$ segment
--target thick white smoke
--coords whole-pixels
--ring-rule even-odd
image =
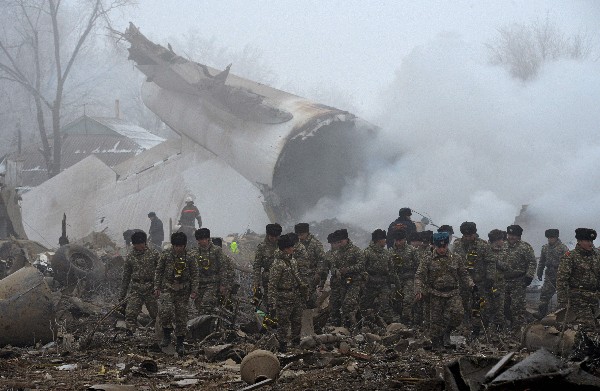
[[[599,228],[600,192],[600,134],[600,67],[593,61],[563,61],[545,64],[535,80],[525,83],[513,78],[502,68],[489,65],[485,45],[469,43],[454,35],[446,34],[425,47],[417,47],[403,60],[394,82],[382,98],[383,114],[378,122],[383,128],[377,139],[367,146],[371,159],[368,176],[348,185],[341,201],[325,200],[306,218],[337,217],[370,230],[388,225],[396,216],[400,207],[408,206],[431,216],[435,224],[452,224],[457,233],[461,221],[476,221],[481,236],[486,239],[489,230],[512,224],[523,204],[528,204],[529,222],[523,237],[537,247],[544,241],[544,229],[561,228],[561,236],[565,242],[572,241],[576,226]]]

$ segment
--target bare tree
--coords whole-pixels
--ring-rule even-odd
[[[61,22],[66,9],[61,0],[12,0],[3,7],[13,15],[9,20],[12,25],[3,25],[3,34],[0,38],[0,78],[18,84],[32,96],[35,102],[37,123],[49,177],[59,174],[61,167],[61,114],[66,85],[78,57],[94,29],[101,22],[110,23],[109,14],[116,9],[132,3],[132,0],[85,0],[80,3],[83,8],[79,13],[81,18],[72,29],[66,29]],[[51,137],[46,122],[47,112],[51,119]]]

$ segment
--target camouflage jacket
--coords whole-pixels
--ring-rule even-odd
[[[154,290],[162,290],[166,289],[177,292],[183,290],[196,293],[198,292],[199,280],[198,267],[195,259],[187,250],[181,255],[176,255],[172,248],[163,252],[160,257],[157,266],[155,274],[154,285]]]
[[[537,275],[541,281],[545,267],[546,269],[546,278],[553,280],[555,279],[561,257],[567,252],[569,251],[567,246],[562,243],[559,239],[554,245],[546,244],[543,245],[541,251],[540,258],[537,270]]]
[[[277,242],[273,243],[269,242],[267,237],[265,237],[264,241],[258,245],[255,254],[255,258],[253,264],[253,285],[260,286],[263,280],[267,281],[269,277],[269,272],[272,264],[274,260],[274,254],[277,249]]]
[[[365,264],[363,252],[360,248],[356,246],[349,240],[347,244],[337,249],[333,254],[333,261],[332,278],[338,279],[339,278],[351,280],[359,278],[365,270]]]
[[[393,246],[390,250],[394,267],[394,272],[399,280],[404,281],[413,281],[420,261],[419,254],[415,248],[407,244],[400,247]]]
[[[278,297],[282,297],[283,296],[287,298],[300,297],[299,293],[302,288],[300,282],[302,281],[298,271],[297,263],[293,256],[280,251],[278,251],[269,272],[268,301],[271,305],[277,302]]]
[[[368,274],[368,281],[372,284],[382,283],[393,284],[397,283],[391,253],[384,247],[380,247],[372,242],[363,252],[365,265],[365,270]]]
[[[584,250],[577,244],[575,249],[564,254],[561,259],[558,267],[556,288],[559,306],[566,306],[568,300],[571,293],[577,291],[592,292],[596,292],[600,291],[600,255],[596,250],[588,251]]]
[[[504,274],[508,271],[507,252],[506,253],[507,246],[505,242],[501,248],[495,248],[492,246],[490,246],[489,258],[491,262],[494,262],[496,267],[496,273],[495,282],[504,281]]]
[[[436,296],[448,297],[458,293],[459,286],[472,287],[473,283],[461,259],[449,252],[443,256],[434,251],[420,262],[415,278],[415,293],[421,293],[428,292]]]
[[[322,288],[326,282],[329,271],[333,273],[335,268],[334,263],[336,250],[330,249],[325,254],[322,263],[319,268],[319,272],[320,278],[319,286]]]
[[[534,251],[531,245],[523,241],[518,241],[513,245],[507,243],[507,258],[508,269],[505,273],[505,279],[513,279],[523,277],[533,278],[536,270],[536,261]]]
[[[154,282],[154,274],[160,255],[157,251],[148,248],[143,251],[138,251],[134,249],[127,255],[123,268],[123,275],[120,293],[120,298],[122,299],[126,296],[130,283],[148,285],[152,286]]]
[[[300,263],[298,264],[299,270],[302,276],[310,279],[314,279],[315,277],[322,268],[322,265],[324,261],[325,254],[324,249],[322,243],[311,234],[308,234],[306,240],[301,241],[305,248],[308,256],[308,259],[304,268],[306,271],[302,271],[303,267]]]
[[[474,241],[470,242],[461,238],[456,240],[453,247],[453,253],[463,261],[463,264],[476,284],[491,285],[496,277],[496,263],[490,259],[490,245],[485,241],[477,237]]]
[[[205,250],[199,246],[190,251],[190,254],[196,261],[199,273],[199,278],[200,284],[218,284],[224,286],[229,286],[233,283],[234,273],[233,266],[229,258],[225,256],[221,248],[209,242],[209,245]]]

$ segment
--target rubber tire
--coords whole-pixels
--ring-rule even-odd
[[[77,283],[80,279],[85,279],[90,282],[99,282],[105,279],[106,271],[106,267],[98,257],[91,251],[83,246],[70,244],[60,247],[51,259],[51,263],[54,273],[54,278],[65,286],[71,286]]]

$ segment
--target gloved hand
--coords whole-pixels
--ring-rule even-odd
[[[524,282],[526,287],[530,285],[533,280],[533,278],[528,276],[525,276],[524,278]]]

